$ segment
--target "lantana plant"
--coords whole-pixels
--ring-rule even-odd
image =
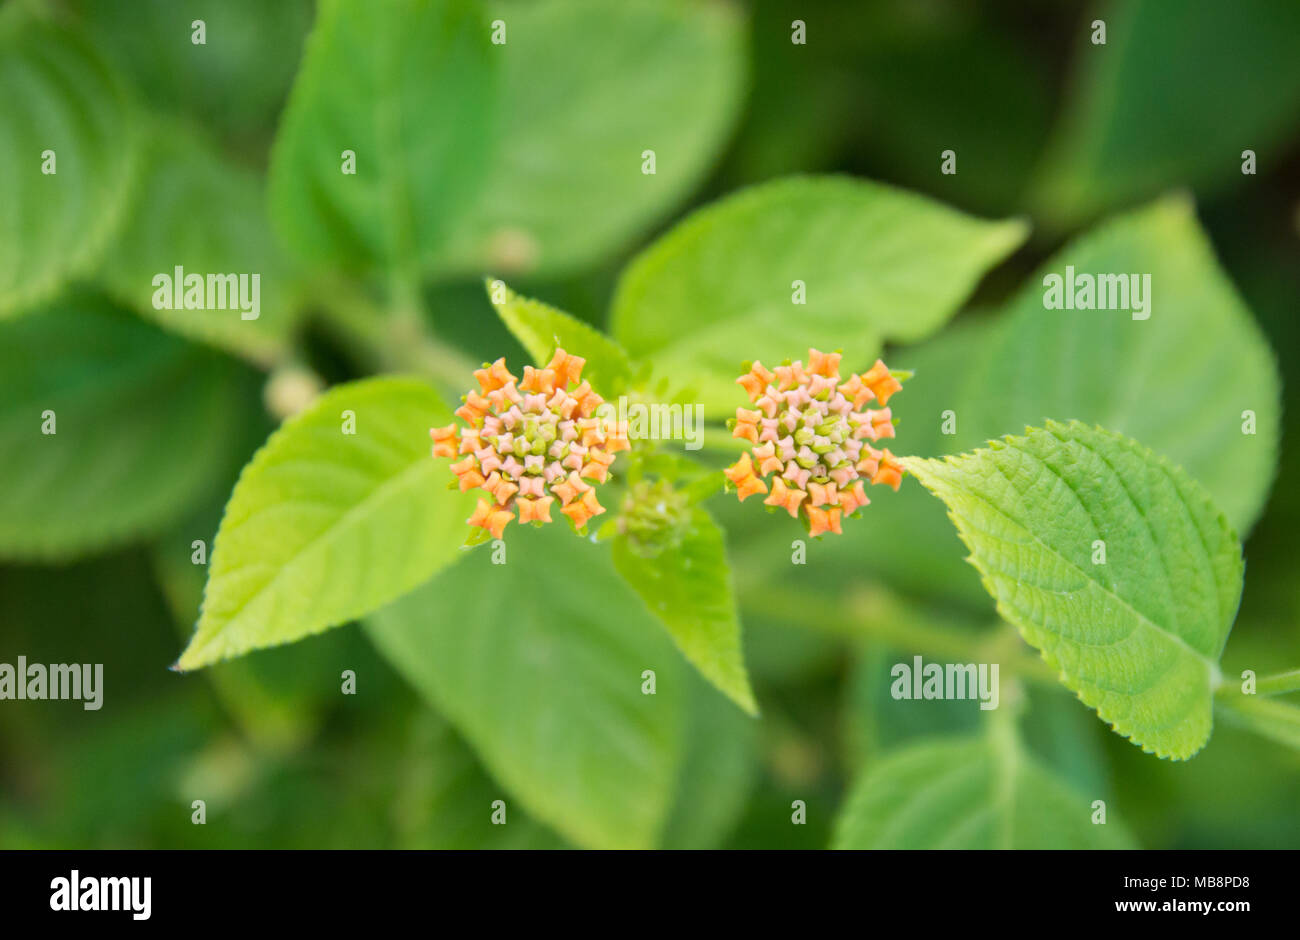
[[[911,346],[887,354],[916,373],[892,370],[881,356],[883,339],[917,339],[949,318],[981,272],[1020,243],[1023,225],[979,222],[886,189],[839,179],[773,183],[701,211],[632,262],[615,292],[610,334],[488,279],[490,305],[530,358],[516,375],[501,356],[473,373],[478,383],[453,412],[424,379],[377,378],[334,388],[283,425],[244,472],[225,512],[197,634],[177,665],[185,670],[359,617],[400,668],[413,670],[503,779],[531,778],[529,808],[584,845],[650,844],[663,817],[629,823],[626,806],[592,812],[568,787],[577,771],[563,754],[535,752],[525,717],[502,716],[480,656],[489,648],[513,662],[512,677],[549,676],[588,703],[613,695],[619,706],[568,714],[585,768],[599,764],[629,741],[649,753],[678,739],[650,703],[682,692],[656,654],[621,658],[646,642],[640,623],[661,625],[687,662],[746,714],[760,714],[743,655],[735,587],[766,589],[764,608],[864,632],[889,627],[892,646],[908,649],[914,628],[930,650],[951,637],[884,603],[845,607],[824,593],[783,605],[783,589],[797,590],[806,547],[856,567],[862,583],[887,579],[898,545],[928,559],[929,525],[910,524],[922,488],[942,499],[1002,623],[1016,629],[993,645],[1012,683],[999,710],[1021,709],[1020,682],[1062,683],[1117,732],[1160,758],[1189,759],[1209,741],[1215,712],[1277,738],[1286,736],[1290,712],[1276,702],[1263,707],[1219,665],[1240,598],[1243,563],[1236,525],[1250,524],[1264,491],[1239,472],[1212,493],[1182,468],[1125,435],[1085,421],[1091,401],[1113,401],[1115,363],[1086,372],[1061,351],[1103,345],[1128,355],[1120,338],[1062,340],[1008,372],[1004,337],[1065,328],[1029,303],[1010,329],[950,348]],[[1062,417],[957,453],[944,447],[957,422],[973,412],[993,438],[1022,403],[1059,394],[1071,382],[1086,384]],[[814,271],[836,285],[799,342],[800,320],[783,313],[792,298],[766,269]],[[838,845],[871,844],[873,799],[896,791],[888,765],[882,781],[868,772],[838,823]],[[650,434],[624,415],[644,406],[706,421],[699,454],[668,433]],[[731,539],[706,504],[729,489],[743,502],[758,495],[771,513]],[[1191,240],[1186,212],[1161,204],[1139,218],[1125,252],[1147,251],[1146,227],[1165,227],[1174,242]],[[940,763],[994,761],[987,749],[1011,747],[1016,729],[999,718],[993,736],[947,744]],[[786,249],[787,237],[813,205],[834,218],[835,242]],[[330,481],[353,489],[326,521],[313,467],[347,465]],[[1063,784],[1029,768],[1017,791],[1059,808]],[[1149,264],[1172,293],[1185,287],[1187,264],[1154,254]],[[888,248],[862,262],[840,229],[861,222],[860,237],[892,240]],[[1244,457],[1224,445],[1211,463],[1184,448],[1183,459],[1211,477]],[[1060,818],[1061,831],[1082,845],[1126,841]],[[1238,431],[1199,402],[1195,417],[1219,443]],[[1260,365],[1243,352],[1241,395],[1258,395]],[[1270,695],[1300,688],[1292,673],[1258,680]],[[876,218],[916,215],[917,226],[881,234]],[[943,278],[926,276],[936,242],[946,245]],[[243,544],[275,545],[276,556],[251,564]],[[1163,329],[1156,319],[1103,324],[1107,330]],[[528,689],[529,709],[554,701],[552,685]],[[900,435],[894,404],[907,378],[909,410]],[[635,791],[645,762],[630,761],[620,780]],[[1129,398],[1140,398],[1141,373],[1125,364]],[[373,548],[398,540],[404,549],[376,563]],[[869,511],[868,486],[896,493]],[[762,570],[732,577],[733,555]],[[765,264],[748,256],[751,243],[778,257]],[[287,512],[301,512],[302,526],[284,529]],[[469,366],[444,383],[465,388]],[[624,670],[641,684],[624,696]],[[1042,372],[1047,390],[1023,391]],[[961,389],[980,389],[978,412]],[[556,508],[571,522],[556,535]],[[1274,410],[1260,435],[1276,435]],[[589,647],[573,631],[596,631]],[[514,630],[532,631],[518,650]],[[619,741],[606,740],[616,714]]]

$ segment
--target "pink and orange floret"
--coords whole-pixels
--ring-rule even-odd
[[[842,379],[839,373],[840,354],[810,349],[807,368],[801,360],[769,370],[757,361],[737,381],[749,395],[753,409],[738,408],[732,435],[750,442],[751,447],[724,473],[742,501],[753,495],[766,494],[764,502],[805,520],[810,536],[841,532],[842,520],[870,503],[863,484],[886,485],[898,491],[903,467],[888,449],[877,450],[872,444],[896,436],[888,401],[903,386],[880,359],[867,372]]]
[[[629,448],[626,429],[595,414],[604,402],[580,376],[586,361],[559,348],[545,368],[525,367],[522,381],[508,371],[503,357],[475,372],[481,391],[468,393],[455,413],[465,424],[431,428],[434,458],[461,458],[450,465],[462,492],[479,489],[484,492],[467,523],[499,538],[513,519],[540,524],[552,521],[551,511],[555,504],[580,532],[591,518],[604,512],[592,484],[605,482],[617,451]]]

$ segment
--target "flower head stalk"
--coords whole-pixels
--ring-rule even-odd
[[[839,368],[841,355],[810,349],[808,366],[799,360],[769,370],[757,361],[737,381],[749,395],[753,409],[738,408],[731,432],[753,445],[724,473],[742,501],[753,495],[765,494],[765,503],[804,520],[812,537],[828,532],[840,534],[842,521],[870,503],[863,484],[886,485],[898,491],[903,467],[888,449],[877,450],[872,444],[896,436],[889,400],[903,386],[880,359],[867,372],[841,379]]]
[[[522,381],[508,371],[503,357],[475,372],[481,390],[469,392],[455,413],[465,424],[431,428],[434,458],[461,458],[450,465],[462,492],[481,489],[484,493],[467,523],[500,538],[510,520],[538,524],[550,522],[555,505],[581,533],[591,518],[604,512],[593,485],[605,482],[616,452],[629,447],[626,429],[595,414],[603,401],[580,376],[586,361],[559,348],[545,368],[525,367]]]

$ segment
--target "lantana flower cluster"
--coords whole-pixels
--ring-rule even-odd
[[[482,392],[469,392],[455,413],[467,424],[431,428],[433,457],[463,457],[451,465],[462,492],[479,489],[485,492],[467,523],[500,538],[509,522],[517,517],[520,522],[550,523],[554,503],[580,533],[591,518],[604,512],[592,484],[605,482],[617,451],[629,448],[626,428],[595,414],[604,402],[580,376],[586,360],[558,348],[549,363],[540,369],[525,365],[522,382],[507,370],[504,357],[474,372]]]
[[[732,434],[754,445],[725,473],[742,501],[754,494],[767,494],[764,502],[805,520],[810,536],[841,532],[841,521],[869,503],[863,482],[888,485],[898,491],[903,467],[888,449],[877,450],[872,444],[896,436],[888,400],[903,387],[881,359],[868,371],[840,380],[840,354],[809,349],[809,366],[798,360],[769,370],[757,361],[737,381],[749,395],[753,409],[738,408]]]

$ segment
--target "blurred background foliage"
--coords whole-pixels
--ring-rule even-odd
[[[0,282],[0,417],[0,661],[105,663],[105,708],[87,713],[76,703],[0,702],[0,847],[550,847],[568,844],[559,832],[530,820],[456,729],[421,698],[420,662],[400,677],[358,624],[183,677],[168,672],[198,613],[204,570],[190,563],[191,539],[211,538],[239,468],[288,408],[275,397],[307,370],[333,383],[382,369],[423,365],[446,389],[463,364],[524,354],[482,300],[481,273],[510,274],[511,286],[603,327],[618,270],[683,213],[745,185],[799,172],[843,172],[904,186],[979,215],[1030,219],[1031,242],[986,279],[946,340],[889,354],[899,368],[965,354],[963,344],[1048,256],[1099,219],[1175,191],[1189,192],[1213,250],[1278,355],[1285,391],[1279,472],[1248,465],[1219,489],[1265,507],[1248,535],[1245,599],[1224,658],[1227,675],[1300,664],[1300,598],[1293,555],[1300,508],[1296,297],[1300,290],[1300,7],[1291,0],[1058,2],[906,0],[634,4],[630,17],[589,2],[496,3],[539,68],[500,75],[509,103],[499,125],[473,133],[511,135],[503,156],[484,162],[485,195],[420,286],[441,360],[375,362],[355,340],[373,330],[362,280],[327,282],[284,252],[264,201],[277,182],[272,145],[316,11],[308,0],[222,0],[186,6],[166,0],[10,0],[0,5],[0,32],[27,18],[57,24],[0,50]],[[647,767],[667,813],[660,844],[675,847],[824,847],[842,797],[862,766],[917,738],[973,726],[971,703],[892,701],[888,666],[915,651],[907,627],[979,637],[995,616],[950,532],[932,536],[915,492],[892,507],[882,497],[843,544],[815,543],[807,567],[786,568],[790,530],[729,500],[711,504],[726,527],[761,720],[751,721],[701,682],[682,707],[676,768]],[[1034,685],[1024,734],[1036,756],[1082,793],[1101,795],[1144,847],[1300,847],[1300,755],[1220,722],[1207,749],[1187,764],[1155,760],[1113,734],[1063,688]],[[253,331],[152,310],[140,285],[182,260],[196,270],[264,271],[263,316]],[[74,146],[108,148],[95,184],[66,205],[36,192],[24,132],[75,121]],[[60,418],[98,428],[92,449],[31,459],[32,407],[51,388],[62,394]],[[1189,430],[1160,395],[1213,398],[1236,378],[1207,371],[1164,376],[1144,391],[1151,432]],[[322,227],[320,255],[342,267],[392,247],[380,240],[347,251]],[[40,99],[50,83],[73,86],[79,114],[61,114]],[[652,145],[662,156],[652,191],[626,161]],[[94,229],[98,249],[56,257],[49,248]],[[352,317],[328,316],[323,298],[359,293]],[[494,799],[510,802],[509,826],[488,824]],[[1009,331],[996,360],[1015,365],[1018,333]],[[191,825],[191,799],[207,800],[207,826]],[[190,20],[206,20],[207,46],[190,44]],[[940,175],[940,151],[957,151],[958,174]],[[807,825],[790,825],[791,801],[807,802]],[[1258,175],[1241,174],[1241,150],[1257,152]],[[1107,45],[1090,44],[1092,20],[1107,21]],[[340,695],[342,670],[357,672],[357,695]],[[806,21],[807,45],[790,43],[791,20]],[[114,379],[113,366],[136,358],[148,364]],[[924,368],[907,390],[924,396]],[[628,793],[648,785],[628,770]],[[614,588],[595,603],[624,603]]]

